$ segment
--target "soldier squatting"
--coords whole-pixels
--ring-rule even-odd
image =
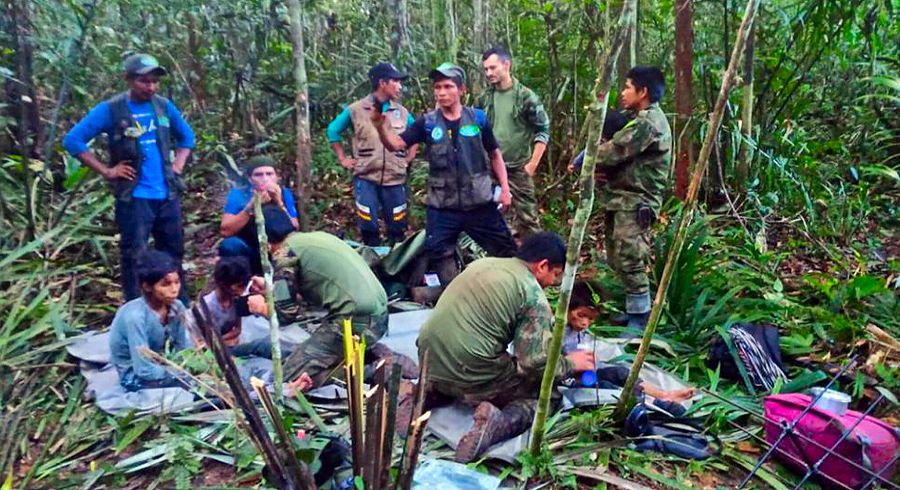
[[[418,349],[429,352],[428,406],[458,399],[475,407],[475,424],[458,445],[456,460],[470,462],[494,443],[519,434],[530,425],[551,335],[552,313],[542,289],[557,283],[565,262],[566,245],[557,234],[541,231],[533,179],[549,140],[549,118],[538,96],[511,75],[512,59],[507,51],[497,47],[484,53],[483,68],[489,87],[476,97],[476,108],[461,104],[467,89],[466,73],[458,66],[446,62],[430,72],[436,108],[415,118],[398,100],[408,75],[389,63],[378,63],[368,72],[372,93],[348,105],[328,126],[328,140],[341,165],[352,172],[356,217],[362,239],[368,246],[403,241],[408,230],[407,170],[422,145],[428,167],[425,250],[445,290],[421,332]],[[124,60],[125,91],[96,106],[65,136],[64,147],[109,182],[116,199],[116,221],[120,235],[121,281],[127,303],[118,310],[112,325],[110,349],[123,386],[129,390],[184,385],[190,382],[140,354],[143,347],[162,353],[167,345],[182,349],[193,342],[184,322],[186,296],[181,268],[184,247],[181,205],[182,177],[195,135],[174,104],[156,93],[166,72],[151,55],[135,54]],[[270,345],[237,346],[242,315],[269,313],[261,296],[259,249],[266,246],[293,292],[328,313],[323,326],[284,358],[289,390],[305,390],[326,382],[326,374],[341,361],[340,321],[349,317],[354,331],[373,348],[388,326],[387,294],[362,258],[342,240],[323,232],[299,233],[292,193],[280,185],[273,159],[260,155],[243,162],[250,184],[230,191],[221,222],[220,260],[213,275],[216,289],[205,297],[234,355],[270,355]],[[650,234],[666,191],[671,157],[671,130],[659,103],[664,91],[664,75],[655,67],[637,66],[628,71],[620,99],[623,110],[599,148],[596,178],[601,187],[607,261],[626,287],[625,319],[632,336],[645,327],[650,306],[649,286]],[[592,352],[569,348],[554,369],[558,379],[595,368]],[[464,231],[492,257],[476,261],[459,273],[453,255],[457,239]],[[573,305],[569,326],[580,332],[596,317],[596,304]],[[253,196],[261,196],[269,244],[256,242]],[[89,142],[102,132],[108,135],[109,161],[104,163],[89,149]],[[503,214],[508,211],[516,228],[512,233]],[[351,140],[348,154],[341,139],[346,132]],[[155,250],[147,250],[152,235]]]

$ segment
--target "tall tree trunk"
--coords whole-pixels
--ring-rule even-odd
[[[683,200],[686,196],[689,178],[689,174],[693,153],[693,125],[691,121],[693,106],[693,95],[692,91],[693,73],[693,0],[677,0],[675,4],[675,109],[676,113],[675,126],[675,133],[678,137],[678,144],[675,162],[675,193],[678,198]]]
[[[394,22],[392,26],[391,41],[392,53],[394,62],[398,62],[401,58],[401,53],[408,44],[408,33],[409,17],[407,4],[407,0],[388,0],[389,12],[394,12]]]
[[[639,7],[636,2],[634,17],[626,28],[626,35],[625,44],[619,56],[617,65],[618,71],[618,80],[624,81],[628,70],[637,64],[636,36],[637,24],[637,11]]]
[[[661,315],[667,292],[667,288],[671,279],[696,207],[696,199],[726,107],[729,93],[733,85],[741,54],[755,17],[760,0],[748,0],[744,15],[737,36],[727,69],[724,74],[719,94],[713,110],[709,117],[708,129],[693,172],[680,219],[671,242],[667,258],[655,297],[648,322],[628,377],[622,389],[621,396],[614,415],[618,420],[624,419],[633,403],[633,390]]]
[[[591,108],[591,112],[586,123],[588,130],[586,154],[579,178],[580,188],[580,199],[568,241],[566,261],[555,316],[555,323],[542,380],[539,400],[532,431],[530,450],[531,454],[536,457],[541,453],[545,423],[549,410],[551,394],[554,386],[556,365],[559,359],[569,303],[578,266],[582,242],[593,208],[595,180],[596,155],[605,118],[617,60],[628,35],[627,25],[633,24],[637,0],[625,0],[610,49],[603,54],[598,64],[598,73],[593,92],[597,97]]]
[[[308,184],[310,176],[310,166],[312,153],[310,131],[308,91],[308,82],[305,64],[305,57],[303,33],[303,14],[300,0],[287,0],[290,22],[290,30],[294,62],[293,75],[295,80],[296,156],[295,164],[297,177],[296,187],[298,212],[300,216],[301,229],[305,230],[309,229],[310,223],[308,212],[307,199],[309,199]]]
[[[31,163],[32,159],[42,159],[40,147],[43,135],[37,96],[33,80],[33,52],[31,26],[28,0],[8,0],[7,5],[14,21],[14,42],[16,66],[16,80],[11,81],[11,94],[10,101],[17,105],[17,131],[16,136],[18,149],[22,159],[22,167],[24,178],[22,182],[26,203],[26,216],[27,220],[26,241],[33,239],[36,232],[35,216],[36,206],[34,191],[35,178]]]
[[[195,98],[197,106],[201,114],[206,112],[205,66],[199,58],[199,54],[201,47],[201,40],[202,36],[198,19],[196,14],[192,12],[189,16],[188,42],[190,53],[191,80],[191,85],[190,89]]]
[[[741,129],[741,137],[740,148],[737,156],[736,181],[737,188],[743,196],[749,176],[752,157],[752,151],[748,144],[753,136],[752,126],[754,97],[753,92],[753,72],[755,28],[751,26],[743,56],[744,60],[743,73],[743,85]]]
[[[472,0],[473,14],[473,24],[472,39],[473,43],[472,56],[473,56],[472,63],[474,73],[470,73],[471,87],[472,93],[477,94],[481,92],[485,84],[485,80],[481,68],[481,53],[487,49],[487,38],[485,34],[485,9],[484,0]]]

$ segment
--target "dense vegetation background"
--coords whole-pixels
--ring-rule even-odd
[[[582,127],[599,56],[606,49],[621,1],[446,0],[292,1],[5,0],[0,47],[0,289],[0,468],[10,487],[133,486],[175,481],[180,487],[224,472],[226,482],[236,474],[219,463],[235,463],[238,475],[253,474],[253,449],[232,425],[201,433],[187,422],[154,418],[113,420],[80,400],[82,383],[60,347],[65,336],[105,325],[121,299],[115,279],[118,253],[110,198],[103,181],[61,150],[61,136],[95,104],[123,89],[120,60],[130,50],[153,53],[170,72],[161,91],[178,105],[198,133],[198,145],[187,171],[190,187],[186,202],[187,259],[195,292],[203,286],[215,241],[221,203],[241,157],[262,151],[277,156],[289,184],[298,183],[296,127],[309,127],[311,157],[305,195],[307,221],[317,228],[353,236],[349,175],[338,165],[326,143],[323,127],[343,106],[368,92],[366,72],[375,61],[390,60],[413,73],[403,102],[418,114],[433,104],[426,72],[441,61],[454,60],[467,69],[474,92],[483,87],[479,53],[494,43],[509,47],[514,57],[514,75],[541,95],[552,119],[552,142],[537,177],[545,227],[565,234],[577,200],[575,178],[565,173],[568,161],[583,145]],[[650,359],[709,389],[754,405],[760,398],[718,378],[703,362],[715,329],[737,321],[774,323],[783,329],[782,349],[792,360],[792,378],[809,381],[854,353],[871,362],[855,370],[843,387],[863,403],[876,387],[900,391],[900,374],[883,359],[874,359],[865,326],[872,324],[899,338],[900,207],[900,34],[896,3],[891,0],[777,0],[762,3],[742,76],[746,85],[733,91],[705,184],[705,218],[696,224],[676,270],[660,335],[674,347]],[[632,47],[620,59],[620,70],[633,62],[662,66],[669,80],[662,107],[678,119],[679,152],[689,159],[704,133],[744,5],[737,1],[641,0]],[[521,480],[536,475],[572,485],[575,478],[567,465],[610,466],[616,473],[676,488],[690,481],[728,486],[727,467],[745,466],[755,455],[729,423],[739,417],[727,406],[710,399],[696,410],[729,444],[724,456],[706,464],[661,463],[626,450],[596,444],[611,435],[601,410],[576,418],[556,435],[576,439],[580,453],[556,452],[541,461],[526,460],[512,475]],[[621,293],[603,265],[602,230],[596,219],[583,251],[588,269],[605,280],[611,309]],[[422,225],[425,169],[419,162],[410,178],[417,210],[412,224]],[[663,256],[679,201],[671,200],[660,222],[656,256]],[[763,485],[783,485],[794,477],[774,466]],[[308,91],[309,114],[294,109],[298,86]],[[156,447],[155,456],[128,461],[123,456]],[[897,423],[895,404],[879,412]],[[291,34],[291,21],[302,30],[302,45]],[[305,73],[297,77],[296,55],[301,54]],[[158,470],[129,474],[148,463]],[[299,8],[291,18],[288,3]]]

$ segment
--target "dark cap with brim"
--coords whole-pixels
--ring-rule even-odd
[[[272,157],[265,155],[258,155],[250,158],[244,162],[243,167],[246,176],[250,176],[255,169],[262,167],[276,167],[276,162]]]
[[[448,62],[440,65],[429,73],[429,77],[434,81],[445,79],[450,79],[459,85],[466,84],[466,78],[464,70],[457,65]]]
[[[167,70],[160,66],[156,58],[147,54],[139,53],[128,56],[123,63],[126,74],[131,75],[143,75],[153,73],[163,76],[168,74]]]
[[[369,79],[373,81],[382,80],[404,80],[408,79],[409,75],[400,71],[397,67],[390,63],[384,62],[380,62],[375,65],[369,70],[368,75]]]

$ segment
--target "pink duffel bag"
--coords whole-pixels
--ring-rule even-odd
[[[869,482],[875,473],[891,482],[896,464],[886,467],[894,458],[900,448],[900,432],[877,418],[866,416],[843,441],[832,451],[870,471],[865,471],[833,455],[826,457],[817,470],[830,478],[818,477],[819,481],[827,487],[841,488],[835,481],[852,488],[859,488]],[[832,448],[847,430],[854,426],[863,414],[849,409],[843,416],[813,406],[794,427],[793,432],[813,440],[826,448]],[[781,425],[792,423],[811,402],[811,397],[804,394],[780,394],[766,397],[764,402],[766,439],[769,444],[774,444],[782,433]],[[804,463],[815,464],[827,452],[802,437],[786,435],[781,441],[775,453],[788,467],[805,474],[808,469]]]

